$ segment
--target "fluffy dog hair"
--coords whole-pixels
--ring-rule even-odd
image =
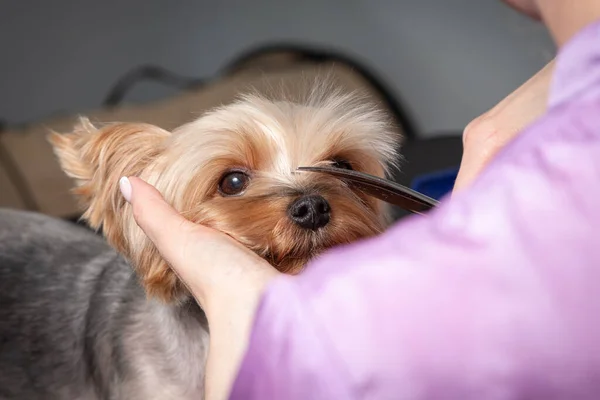
[[[82,227],[39,214],[0,210],[0,399],[58,400],[96,400],[197,399],[203,397],[205,364],[209,331],[204,314],[133,220],[132,210],[118,191],[119,177],[136,175],[153,184],[176,209],[192,221],[224,231],[286,273],[298,273],[308,261],[329,247],[374,235],[385,228],[389,212],[382,203],[353,190],[336,178],[314,173],[294,173],[295,167],[335,163],[382,177],[395,159],[399,139],[381,111],[361,98],[320,86],[299,100],[248,95],[171,132],[145,123],[116,123],[98,126],[83,118],[71,134],[52,134],[51,139],[64,170],[78,182],[74,192],[81,202],[84,218],[91,226],[103,232],[111,246],[103,238]],[[294,222],[290,212],[302,198],[320,198],[322,217],[318,226]],[[234,195],[223,190],[223,182],[233,171],[245,179],[242,190]]]
[[[379,110],[359,96],[336,91],[330,86],[317,86],[301,101],[291,101],[284,96],[276,100],[255,94],[244,96],[235,103],[213,110],[197,120],[170,132],[152,125],[137,123],[117,123],[98,128],[84,118],[70,135],[53,134],[50,139],[64,171],[76,180],[78,186],[74,191],[85,210],[83,217],[94,228],[101,229],[111,245],[131,260],[148,294],[168,302],[186,297],[185,288],[133,220],[130,208],[119,193],[118,181],[121,176],[139,176],[157,188],[172,206],[193,222],[213,227],[228,234],[267,260],[282,272],[297,273],[312,258],[328,247],[349,242],[381,232],[390,216],[382,202],[353,191],[335,177],[293,173],[297,167],[321,165],[343,160],[355,169],[382,177],[397,158],[398,136]],[[331,222],[317,232],[299,227],[288,218],[287,211],[293,200],[308,193],[314,193],[325,197],[331,208]],[[228,171],[246,171],[251,183],[242,195],[223,197],[218,190],[219,181]]]

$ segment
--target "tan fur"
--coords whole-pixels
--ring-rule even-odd
[[[110,243],[130,260],[149,295],[170,302],[188,294],[175,275],[134,221],[130,208],[118,191],[118,181],[121,176],[138,176],[155,186],[170,204],[191,221],[213,227],[229,234],[283,272],[297,273],[313,258],[329,247],[381,233],[388,221],[387,207],[382,203],[349,188],[338,179],[318,174],[294,173],[296,167],[327,164],[337,157],[350,161],[355,169],[383,177],[396,158],[399,139],[382,113],[359,96],[341,93],[330,86],[317,85],[302,99],[277,98],[249,95],[232,104],[216,109],[170,133],[152,125],[119,123],[97,128],[84,118],[71,134],[51,134],[50,139],[64,171],[78,182],[75,191],[85,212],[83,216],[95,229],[101,228]],[[321,194],[331,204],[331,222],[319,231],[304,230],[294,224],[286,214],[289,206],[297,197],[308,193]],[[224,197],[216,190],[221,177],[232,168],[242,168],[252,176],[249,186],[241,196]]]

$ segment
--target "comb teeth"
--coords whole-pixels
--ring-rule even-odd
[[[301,172],[314,172],[330,174],[346,181],[358,189],[374,197],[386,202],[400,207],[406,210],[414,213],[421,214],[437,206],[439,202],[431,198],[402,185],[392,181],[368,174],[352,170],[333,167],[298,167],[296,171]]]

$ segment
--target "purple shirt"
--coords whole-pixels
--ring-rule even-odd
[[[382,236],[327,252],[299,277],[280,277],[268,289],[257,312],[251,340],[232,392],[232,399],[328,399],[600,399],[600,239],[597,234],[600,223],[600,22],[586,28],[562,49],[558,57],[547,114],[523,132],[500,153],[470,188],[442,202],[439,208],[425,217],[416,216],[395,225]]]

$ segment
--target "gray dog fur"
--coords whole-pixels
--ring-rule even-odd
[[[39,214],[0,209],[0,400],[46,400],[197,399],[202,397],[204,372],[208,340],[208,330],[204,314],[193,301],[176,307],[147,299],[130,266],[99,236],[83,227]]]

